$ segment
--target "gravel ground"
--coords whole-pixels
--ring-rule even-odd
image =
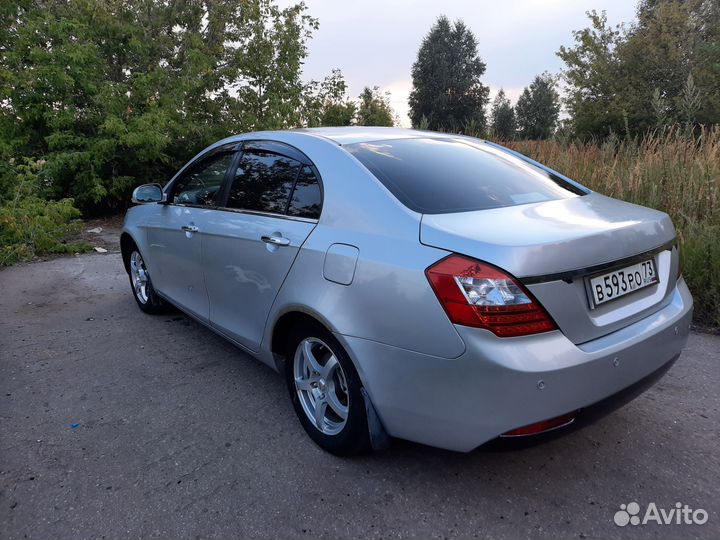
[[[355,459],[338,459],[319,450],[303,432],[293,413],[281,377],[179,313],[155,317],[142,314],[134,304],[118,253],[108,252],[19,265],[0,273],[0,538],[261,537],[298,538],[364,537],[511,538],[720,538],[720,460],[719,435],[720,337],[693,333],[683,356],[658,385],[629,405],[592,426],[540,446],[513,452],[478,450],[469,454],[457,454],[399,441],[383,452]],[[615,525],[612,518],[621,504],[635,502],[671,509],[677,501],[708,511],[709,519],[705,525]]]

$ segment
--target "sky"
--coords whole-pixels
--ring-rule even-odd
[[[340,68],[347,82],[350,97],[356,98],[365,86],[377,86],[391,94],[391,103],[403,126],[410,127],[407,101],[411,86],[411,68],[422,40],[438,16],[443,14],[452,19],[462,19],[478,38],[478,51],[487,68],[481,81],[491,88],[491,99],[501,86],[513,103],[536,75],[546,71],[559,74],[563,64],[555,54],[561,45],[571,45],[573,41],[572,31],[588,27],[587,10],[607,11],[609,24],[628,23],[634,21],[636,4],[635,0],[457,0],[305,0],[309,14],[318,19],[320,26],[309,43],[309,55],[303,68],[303,79],[321,80],[334,68]],[[281,7],[296,3],[292,0],[278,0]]]

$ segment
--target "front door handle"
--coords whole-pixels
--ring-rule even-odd
[[[280,236],[270,236],[264,235],[260,238],[264,243],[280,246],[286,246],[290,245],[290,240],[284,237]]]
[[[181,227],[182,230],[188,232],[192,232],[192,233],[200,231],[199,230],[199,228],[197,226],[193,225],[186,225]]]

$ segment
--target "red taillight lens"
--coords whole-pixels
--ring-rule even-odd
[[[501,435],[501,437],[512,437],[532,435],[538,434],[569,425],[575,420],[577,412],[573,412],[550,419],[542,421],[519,428],[509,431]]]
[[[557,329],[556,325],[545,311],[525,288],[513,278],[498,268],[488,264],[465,256],[451,255],[433,265],[426,270],[426,274],[439,300],[453,323],[466,326],[484,328],[501,337],[523,336]]]

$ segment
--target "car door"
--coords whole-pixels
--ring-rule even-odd
[[[210,301],[210,321],[213,326],[251,350],[259,350],[267,317],[274,300],[301,246],[315,226],[320,215],[322,200],[321,188],[317,173],[307,158],[296,150],[280,143],[255,142],[244,144],[236,170],[229,176],[223,195],[224,208],[208,223],[203,240],[203,253],[205,281]]]
[[[217,210],[217,198],[226,175],[235,156],[237,144],[211,151],[186,168],[170,187],[167,201],[149,221],[147,232],[148,237],[150,273],[156,290],[179,307],[207,323],[209,316],[209,302],[203,279],[201,243],[205,224]]]

